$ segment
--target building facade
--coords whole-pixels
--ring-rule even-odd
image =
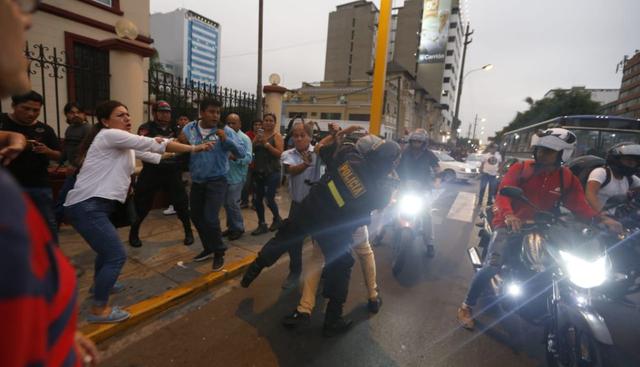
[[[149,34],[149,0],[129,1],[105,0],[44,0],[39,7],[39,11],[33,15],[31,28],[27,34],[27,54],[30,61],[30,75],[33,89],[44,96],[45,102],[39,119],[54,128],[60,137],[66,127],[63,106],[70,101],[78,102],[92,114],[97,103],[110,99],[120,100],[127,105],[135,125],[144,120],[144,107],[147,94],[146,80],[150,56],[154,53],[153,42]],[[2,111],[10,111],[10,99],[2,100]]]
[[[359,0],[338,6],[329,16],[324,81],[330,81],[341,82],[355,80],[364,80],[372,78],[369,73],[373,66],[377,23],[379,12],[376,6],[371,1]]]
[[[150,22],[151,35],[155,40],[155,46],[158,51],[160,63],[164,65],[166,70],[172,72],[175,76],[198,82],[215,85],[219,85],[221,29],[220,25],[214,21],[190,10],[180,8],[171,12],[165,13],[155,13],[151,15]]]

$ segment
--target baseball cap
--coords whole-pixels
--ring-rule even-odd
[[[171,111],[171,107],[169,103],[163,100],[161,100],[157,102],[155,108],[156,111]]]

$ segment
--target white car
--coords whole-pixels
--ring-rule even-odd
[[[482,163],[488,156],[488,154],[476,153],[472,153],[467,156],[464,160],[466,163],[475,168],[479,169]]]
[[[479,175],[479,168],[465,162],[461,162],[457,161],[445,152],[441,151],[433,151],[439,161],[439,164],[442,175],[442,180],[445,182],[450,182],[454,180],[467,180],[477,178]]]

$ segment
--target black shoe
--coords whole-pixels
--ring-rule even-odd
[[[269,232],[269,230],[266,224],[264,223],[260,223],[262,224],[259,224],[258,228],[251,233],[252,236],[256,236],[264,234]]]
[[[279,218],[275,218],[273,222],[269,228],[269,231],[273,232],[278,230],[282,224],[282,219],[278,217]]]
[[[310,314],[302,312],[295,310],[292,314],[285,316],[282,321],[283,326],[289,329],[294,329],[302,325],[308,325],[310,322]]]
[[[427,244],[426,255],[429,258],[433,258],[435,255],[435,247],[432,245],[428,245]]]
[[[193,258],[194,261],[199,262],[204,261],[213,257],[213,253],[207,250],[203,250],[202,252]]]
[[[259,265],[256,261],[255,261],[250,264],[245,272],[241,281],[241,286],[244,288],[248,288],[253,281],[257,278],[261,271],[262,271],[263,267]]]
[[[185,246],[189,246],[193,244],[194,243],[194,239],[192,231],[190,227],[185,227],[185,237],[183,243]]]
[[[224,256],[222,255],[215,255],[213,259],[213,263],[212,267],[213,271],[219,271],[223,269],[224,265]]]
[[[237,239],[241,238],[244,232],[240,231],[233,231],[228,235],[228,239],[231,241],[237,240]]]
[[[139,238],[137,231],[131,230],[129,233],[129,245],[136,248],[140,248],[142,245],[142,243],[140,239]]]
[[[344,333],[350,329],[353,323],[353,320],[346,320],[340,317],[335,320],[331,322],[325,322],[323,328],[323,337],[333,337]]]
[[[228,229],[224,231],[221,234],[222,237],[226,237],[230,235],[231,233],[232,232]]]
[[[368,300],[368,304],[367,306],[370,313],[376,314],[380,311],[379,310],[382,305],[382,298],[378,295],[375,300],[371,300],[371,299]]]
[[[247,203],[241,203],[240,206],[241,209],[247,209],[249,208],[249,204]]]
[[[298,287],[300,282],[300,274],[292,274],[290,273],[285,280],[282,285],[282,289],[293,289]]]

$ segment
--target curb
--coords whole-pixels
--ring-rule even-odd
[[[131,313],[131,317],[127,320],[123,322],[111,324],[90,324],[83,327],[80,331],[86,336],[96,343],[102,342],[118,333],[122,332],[157,314],[177,305],[184,303],[196,295],[237,275],[246,269],[255,259],[256,255],[250,255],[239,261],[231,264],[225,268],[225,271],[215,272],[203,275],[176,288],[167,291],[162,294],[124,308],[127,312]]]

